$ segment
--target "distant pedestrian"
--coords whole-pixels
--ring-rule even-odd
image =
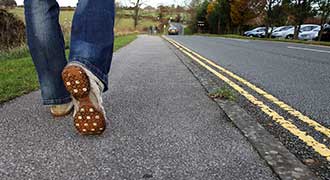
[[[159,31],[158,26],[155,27],[155,32],[156,34],[160,32]]]
[[[149,26],[149,34],[152,35],[152,26]]]
[[[111,65],[113,50],[114,35],[113,31],[115,14],[114,9],[114,0],[79,0],[74,16],[72,27],[69,62],[67,62],[65,54],[65,46],[63,36],[59,22],[59,12],[60,8],[56,0],[24,0],[27,31],[28,45],[38,74],[44,105],[50,105],[51,113],[55,116],[63,116],[70,113],[74,106],[74,124],[77,130],[83,134],[101,134],[105,129],[106,125],[105,121],[106,117],[102,103],[101,94],[108,89],[108,75]]]
[[[155,26],[153,24],[152,29],[152,34],[155,34]]]

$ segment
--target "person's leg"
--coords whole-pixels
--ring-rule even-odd
[[[56,0],[24,0],[28,43],[29,49],[38,74],[44,105],[58,105],[67,103],[71,101],[70,95],[65,88],[61,77],[61,73],[67,63],[65,55],[65,46],[61,28],[59,24],[59,6]]]
[[[108,75],[110,68],[112,59],[114,38],[113,30],[114,26],[114,0],[79,0],[73,21],[71,37],[70,56],[69,60],[70,62],[63,71],[62,76],[66,87],[73,97],[74,98],[75,106],[74,120],[76,129],[83,134],[100,134],[105,130],[106,124],[106,115],[102,103],[101,92],[108,90]]]
[[[70,54],[69,61],[80,64],[90,71],[103,83],[105,92],[108,88],[108,75],[110,68],[112,59],[114,38],[114,32],[113,34],[115,12],[114,5],[114,0],[79,0],[73,21],[71,37]]]

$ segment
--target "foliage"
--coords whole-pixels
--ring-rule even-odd
[[[25,26],[23,22],[11,13],[10,13],[3,9],[0,9],[0,51],[7,50],[11,48],[17,47],[22,45],[25,41]]]
[[[288,5],[288,13],[293,17],[293,21],[294,25],[299,25],[303,24],[305,19],[309,17],[314,16],[316,13],[312,7],[312,4],[316,1],[314,0],[291,0],[289,4]]]
[[[320,24],[326,23],[330,16],[330,0],[203,0],[205,1],[197,0],[193,0],[191,4],[195,5],[191,8],[196,11],[195,20],[191,26],[197,27],[197,21],[205,21],[209,33],[225,34],[228,33],[236,33],[241,34],[242,30],[248,26],[263,25],[267,27],[276,27],[286,25],[292,25],[296,26],[295,31],[296,38],[297,37],[301,24],[305,23],[308,18],[312,18],[314,19],[321,18]],[[268,30],[266,30],[266,36],[268,36]],[[318,17],[314,16],[318,14]]]
[[[322,39],[323,29],[324,29],[323,24],[325,24],[330,15],[330,0],[316,0],[316,5],[315,9],[317,13],[321,18],[320,25],[321,25],[321,29],[319,33],[318,40],[320,41]]]
[[[197,19],[199,21],[206,21],[207,11],[209,3],[207,0],[204,0],[204,2],[200,4],[197,8],[196,20]]]
[[[193,35],[193,29],[192,31],[191,27],[187,26],[189,27],[184,28],[184,35]]]
[[[266,0],[266,7],[265,5],[266,15],[265,19],[266,25],[266,37],[269,37],[269,28],[273,26],[273,21],[277,18],[275,17],[279,17],[277,16],[279,15],[274,13],[274,8],[276,8],[279,10],[281,10],[277,8],[280,8],[281,7],[280,4],[281,0]]]
[[[8,8],[9,7],[13,7],[17,6],[17,4],[15,0],[0,0],[0,7],[4,7]]]
[[[205,0],[199,3],[195,8],[196,12],[195,20],[195,26],[197,26],[196,21],[202,21],[206,23],[206,27],[208,27],[210,33],[216,33],[220,34],[223,33],[229,33],[234,31],[238,32],[241,30],[241,26],[244,25],[249,21],[255,18],[262,13],[265,5],[264,0],[215,0],[211,1]]]
[[[189,27],[194,33],[198,31],[200,29],[196,28],[198,27],[198,22],[200,21],[205,23],[205,27],[203,28],[207,28],[207,17],[206,19],[207,13],[207,9],[209,2],[208,0],[200,1],[202,0],[192,0],[190,4],[190,6],[188,12],[189,12],[192,19],[191,24],[190,22]]]
[[[219,33],[229,33],[232,31],[230,30],[232,25],[230,10],[231,8],[230,0],[218,0],[219,10],[220,26],[218,30]]]
[[[316,0],[316,5],[315,9],[317,13],[321,18],[321,23],[325,23],[329,17],[330,15],[330,0]]]
[[[286,9],[286,8],[285,4],[278,4],[274,6],[273,9],[272,15],[270,16],[272,24],[270,25],[273,26],[277,27],[281,26],[289,24],[288,23],[288,14],[285,9]]]
[[[209,97],[213,99],[214,99],[218,98],[227,100],[234,101],[236,100],[236,96],[234,92],[235,91],[233,91],[227,87],[225,86],[223,86],[223,87],[215,89],[215,90],[210,93],[209,92]]]
[[[231,24],[232,26],[231,22],[230,7],[231,9],[230,1],[228,0],[218,0],[211,2],[208,7],[207,14],[208,23],[210,24],[210,32],[221,34],[222,33],[228,33],[230,32]]]
[[[295,25],[294,39],[298,39],[298,36],[300,29],[301,26],[308,17],[314,17],[312,16],[316,15],[316,11],[312,8],[312,6],[315,2],[315,0],[291,0],[288,5],[288,13],[291,15],[292,19],[293,25]]]
[[[209,25],[210,32],[213,33],[217,33],[218,31],[219,15],[220,15],[218,6],[218,2],[217,1],[213,1],[209,3],[207,7],[207,21]]]
[[[265,5],[264,1],[256,0],[233,0],[231,4],[231,18],[233,26],[234,26],[237,28],[237,32],[240,32],[241,30],[241,26],[248,22],[248,21],[257,17],[262,13]]]

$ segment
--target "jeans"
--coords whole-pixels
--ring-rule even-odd
[[[40,84],[43,101],[44,105],[55,105],[67,103],[71,101],[70,95],[65,88],[61,76],[62,71],[68,62],[65,55],[65,44],[62,31],[59,22],[59,14],[60,8],[56,0],[24,0],[28,44],[31,55],[37,71]],[[69,62],[74,62],[80,64],[92,72],[95,76],[101,80],[104,85],[104,91],[108,90],[108,75],[111,64],[113,51],[114,33],[113,34],[115,11],[114,4],[114,0],[79,0],[73,19],[71,33]]]

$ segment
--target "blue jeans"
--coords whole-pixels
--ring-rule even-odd
[[[71,101],[70,95],[65,88],[61,76],[61,72],[67,64],[65,53],[65,44],[62,31],[59,22],[59,13],[60,9],[56,0],[24,0],[28,43],[29,49],[38,74],[44,105],[54,105],[67,103]],[[74,16],[72,24],[69,62],[75,62],[80,64],[89,70],[104,83],[104,91],[108,90],[108,72],[109,74],[112,59],[114,36],[113,30],[115,13],[114,4],[114,0],[79,0]]]

